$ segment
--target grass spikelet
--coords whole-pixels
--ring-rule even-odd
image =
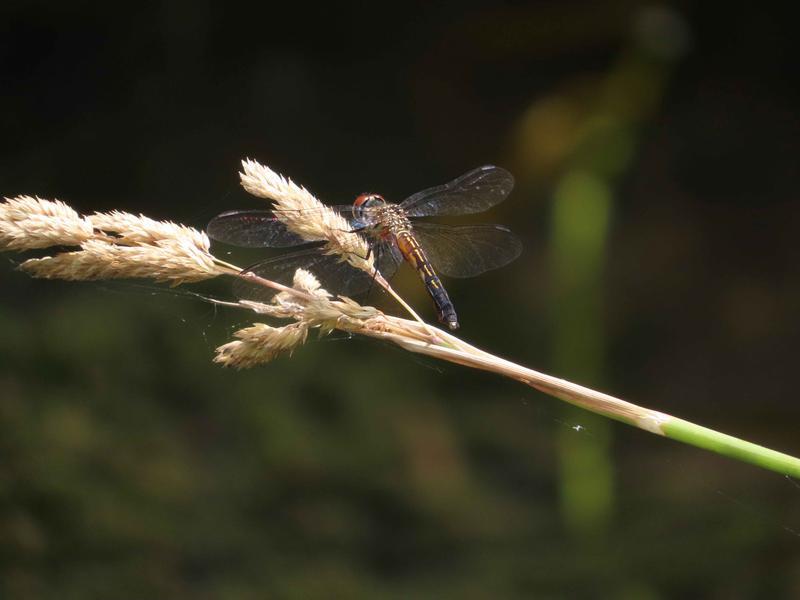
[[[167,221],[157,221],[144,216],[114,210],[106,213],[95,213],[88,218],[96,229],[115,234],[115,243],[131,245],[146,244],[156,244],[160,242],[181,239],[205,251],[209,251],[210,243],[206,234],[193,228]]]
[[[311,241],[327,241],[325,252],[340,256],[354,267],[370,273],[374,273],[374,264],[365,240],[360,236],[350,232],[350,224],[338,214],[328,208],[304,188],[255,161],[247,159],[242,161],[243,170],[240,174],[241,184],[250,194],[273,201],[275,215],[286,224],[288,229],[305,239]]]
[[[30,259],[22,263],[19,268],[34,277],[41,278],[73,280],[87,280],[133,278],[145,278],[177,285],[183,283],[200,281],[218,276],[220,271],[212,256],[184,240],[164,240],[158,245],[122,246],[95,239],[84,242],[78,251],[61,253],[38,259]]]
[[[300,268],[296,270],[293,279],[293,285],[294,289],[307,293],[311,295],[323,298],[327,298],[331,296],[331,294],[322,288],[320,283],[314,275],[305,269]]]
[[[20,196],[0,204],[0,249],[19,250],[37,249],[52,246],[79,246],[79,250],[59,253],[53,256],[27,260],[20,265],[20,269],[34,277],[79,280],[126,278],[148,278],[160,282],[169,282],[174,285],[208,279],[233,270],[210,255],[208,238],[204,233],[192,228],[117,211],[84,217],[62,202],[45,200],[28,196]]]
[[[93,236],[93,226],[89,220],[81,216],[66,204],[58,200],[52,201],[30,196],[20,196],[0,202],[0,249],[9,250],[27,250],[44,248],[56,245],[73,246],[79,245]]]
[[[291,353],[295,348],[303,344],[307,338],[308,326],[304,323],[294,323],[277,328],[261,323],[255,323],[254,325],[237,331],[234,335],[238,339],[217,348],[217,353],[213,361],[228,367],[239,369],[251,367],[269,362],[281,354]]]

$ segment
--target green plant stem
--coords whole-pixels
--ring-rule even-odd
[[[693,423],[679,418],[671,417],[662,425],[663,435],[671,439],[699,447],[740,461],[745,462],[792,477],[800,478],[800,459],[791,456]]]

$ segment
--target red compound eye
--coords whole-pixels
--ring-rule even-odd
[[[354,202],[354,206],[359,207],[369,200],[372,196],[371,194],[362,194],[358,196],[357,197]]]
[[[373,203],[384,202],[383,197],[377,194],[371,193],[366,193],[360,195],[355,199],[354,204],[355,207],[361,207],[368,206]]]

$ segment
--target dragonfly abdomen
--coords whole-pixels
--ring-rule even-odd
[[[436,307],[439,321],[445,324],[452,330],[459,328],[458,318],[452,302],[440,279],[433,269],[430,262],[419,243],[410,231],[404,230],[396,234],[397,245],[407,262],[416,269]]]

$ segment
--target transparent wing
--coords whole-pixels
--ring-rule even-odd
[[[208,235],[213,239],[224,243],[242,247],[288,247],[300,245],[314,240],[303,238],[288,230],[285,224],[277,217],[280,212],[291,212],[293,216],[298,214],[310,219],[319,217],[323,209],[315,210],[284,211],[256,210],[238,210],[225,212],[213,218],[209,223],[206,230]],[[350,224],[352,220],[352,206],[348,205],[325,207],[343,217]]]
[[[518,257],[522,249],[521,240],[507,228],[497,225],[451,226],[433,223],[415,222],[413,232],[436,271],[442,275],[458,278],[472,277],[506,265]]]
[[[223,213],[213,218],[209,223],[206,229],[208,236],[214,240],[241,247],[289,247],[303,244],[309,241],[289,231],[283,223],[271,211],[257,210],[237,210]]]
[[[324,254],[319,248],[310,248],[262,261],[245,269],[242,273],[252,273],[260,277],[288,286],[292,285],[295,272],[300,267],[312,273],[320,282],[323,288],[333,294],[354,296],[369,290],[374,284],[374,276],[352,266],[337,255]],[[242,299],[263,302],[269,302],[277,292],[273,289],[259,284],[246,278],[237,277],[234,282],[233,289],[235,295]],[[396,272],[398,263],[395,257],[387,253],[387,245],[382,244],[374,249],[376,266],[383,276],[388,279]]]
[[[374,262],[379,271],[387,281],[393,277],[397,270],[400,264],[404,263],[404,258],[394,243],[384,242],[372,243],[372,251],[374,254]]]
[[[514,182],[513,176],[507,170],[494,166],[482,166],[467,173],[448,183],[421,191],[404,200],[400,205],[410,217],[469,214],[482,212],[503,201],[513,188]]]

